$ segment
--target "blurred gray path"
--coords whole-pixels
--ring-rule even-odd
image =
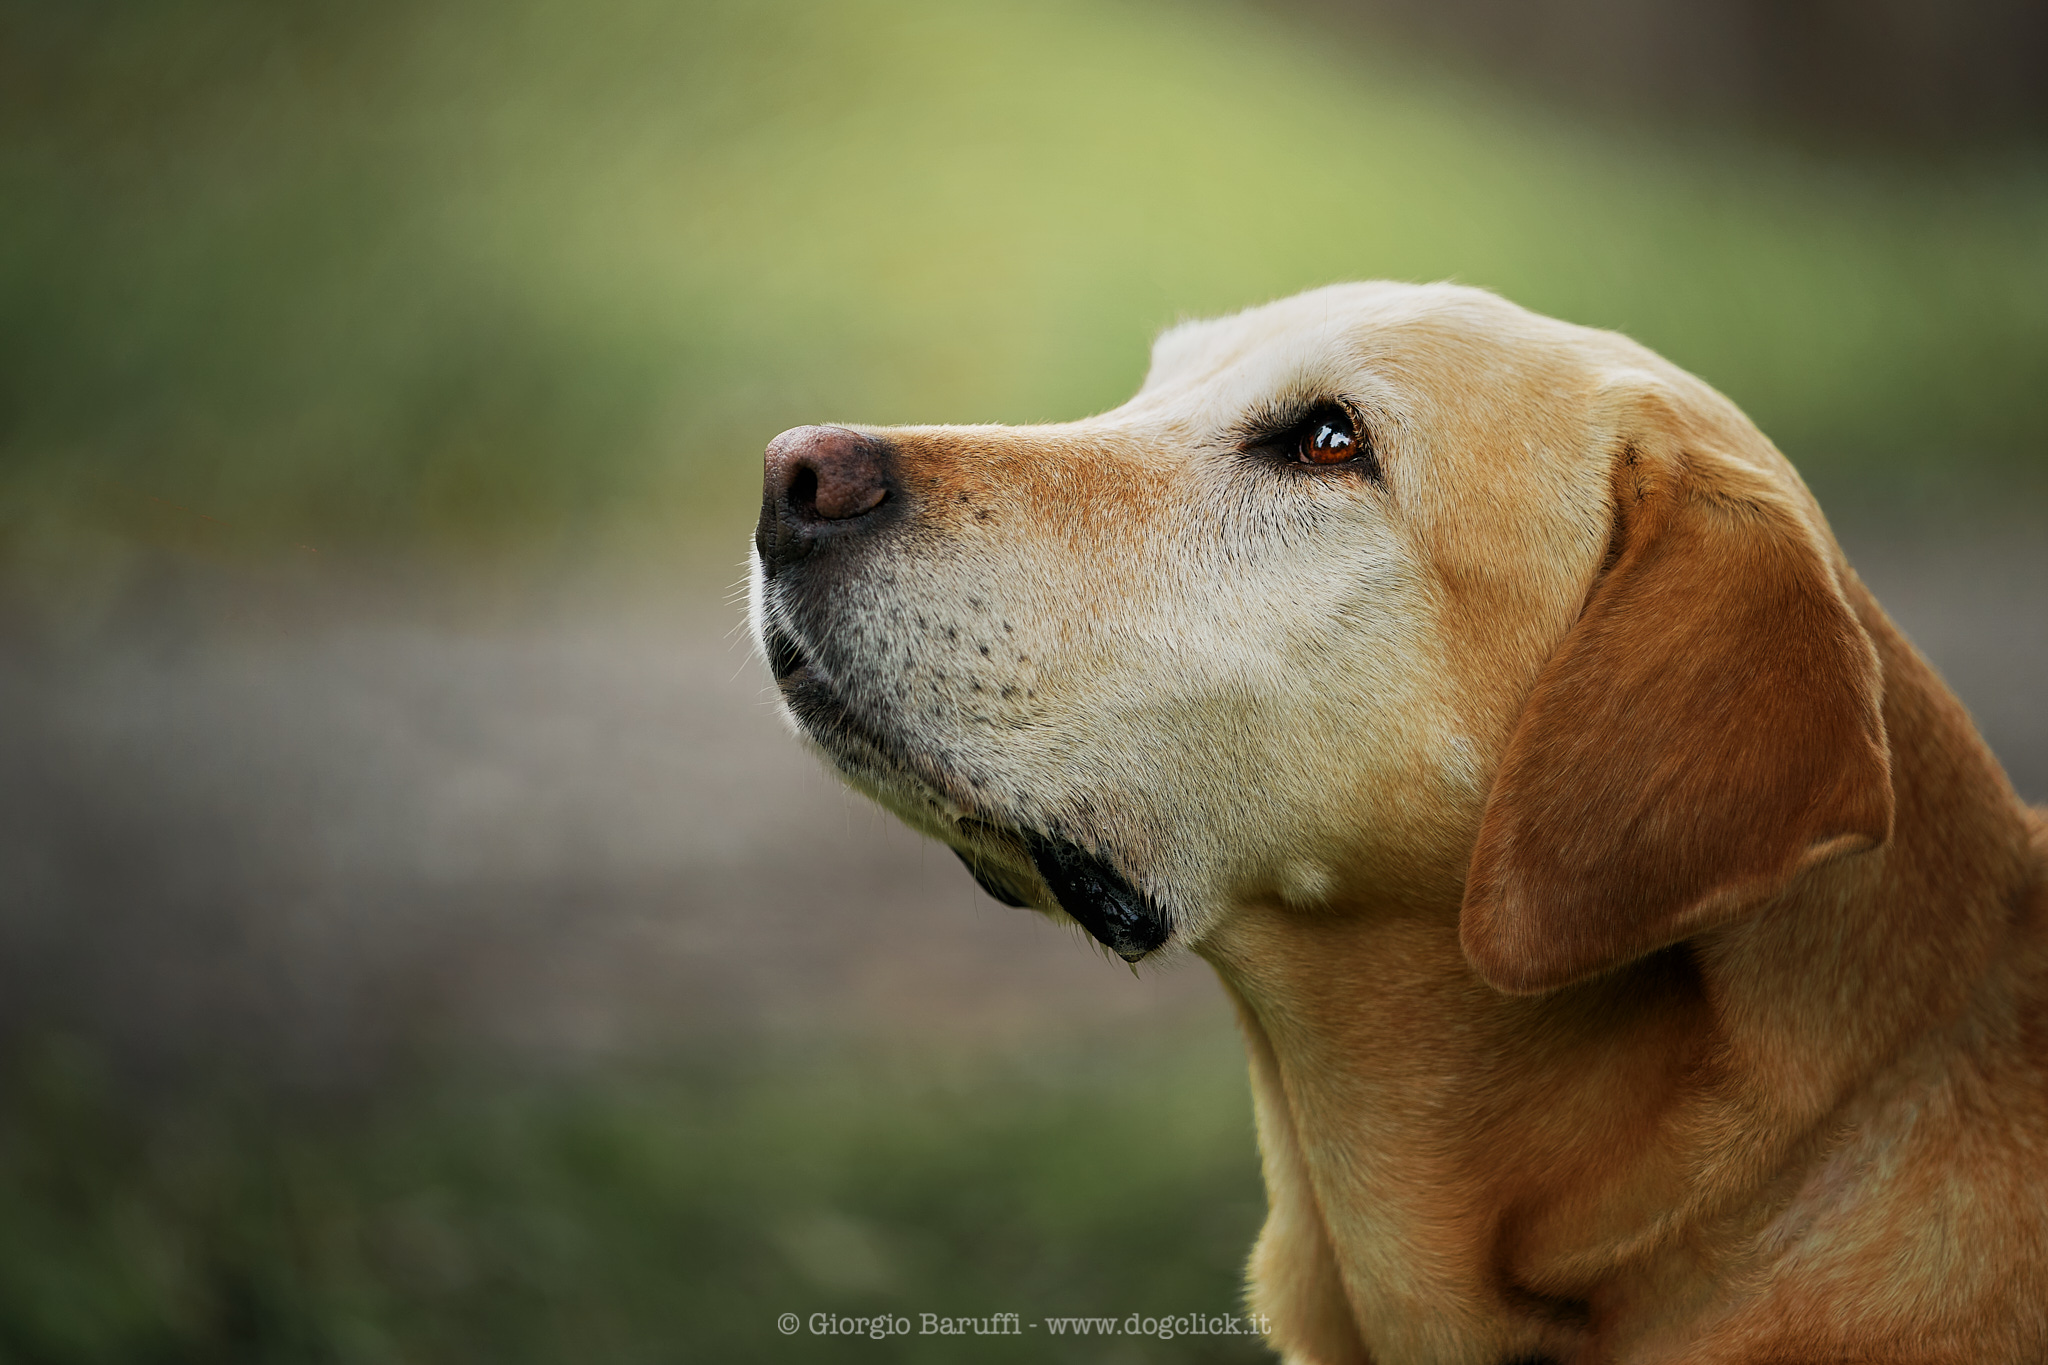
[[[372,1070],[417,1043],[485,1041],[569,1056],[728,1034],[878,1032],[956,1041],[1042,1029],[1107,1028],[1223,1006],[1202,964],[1134,975],[1071,930],[988,900],[950,856],[842,789],[785,732],[769,706],[770,688],[714,582],[666,589],[598,583],[556,588],[542,601],[478,605],[444,582],[336,593],[332,584],[226,582],[217,577],[180,583],[68,640],[17,630],[0,667],[0,1027],[60,1022],[146,1062],[215,1051],[319,1079]]]
[[[1074,933],[983,897],[953,859],[840,789],[782,730],[715,578],[652,589],[594,582],[479,604],[444,583],[257,582],[185,575],[84,629],[8,628],[0,682],[0,1028],[62,1023],[141,1060],[223,1052],[316,1081],[373,1071],[404,1048],[457,1040],[574,1056],[728,1035],[875,1032],[952,1040],[1164,1026],[1226,1008],[1199,962],[1134,976]],[[1967,700],[2024,794],[2048,799],[2048,540],[2023,528],[1973,535],[1837,525],[1867,581]]]

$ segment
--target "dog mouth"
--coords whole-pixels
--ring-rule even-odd
[[[788,684],[799,674],[809,670],[809,665],[794,637],[777,625],[769,625],[764,631],[764,647],[774,680],[780,686]]]
[[[1027,864],[1060,908],[1089,934],[1127,962],[1136,963],[1166,943],[1172,931],[1171,913],[1132,882],[1106,855],[1083,846],[1058,831],[978,811],[933,822],[951,831],[941,836],[985,892],[1004,905],[1027,909],[1041,899],[1016,864]],[[893,786],[907,783],[926,797],[924,802],[936,815],[957,802],[952,793],[936,785],[886,734],[857,714],[808,658],[793,634],[771,623],[763,632],[763,646],[776,684],[794,717],[848,775],[867,782],[881,776]]]
[[[917,780],[915,769],[884,735],[857,715],[804,653],[796,638],[780,626],[770,624],[763,632],[763,645],[774,681],[790,711],[804,731],[819,743],[849,775],[858,778],[870,776],[864,769],[872,767],[899,779],[909,777],[921,787],[929,784]]]

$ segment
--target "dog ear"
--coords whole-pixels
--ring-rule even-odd
[[[1893,806],[1877,659],[1798,500],[1793,476],[1754,428],[1716,398],[1687,401],[1646,375],[1608,391],[1613,523],[1608,554],[1579,619],[1541,673],[1516,724],[1485,809],[1462,904],[1461,940],[1469,962],[1497,990],[1527,994],[1566,986],[1738,917],[1817,864],[1888,840]]]

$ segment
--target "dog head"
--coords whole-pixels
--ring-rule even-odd
[[[1250,907],[1454,906],[1471,965],[1501,990],[1550,990],[1737,917],[1812,865],[1884,841],[1892,802],[1872,647],[1843,597],[1844,568],[1812,500],[1784,460],[1725,398],[1626,339],[1541,318],[1475,289],[1371,283],[1329,288],[1162,335],[1142,389],[1122,407],[1079,423],[1034,427],[799,428],[770,445],[750,596],[753,625],[794,725],[857,787],[956,851],[998,899],[1068,914],[1126,959],[1201,941],[1223,917]]]

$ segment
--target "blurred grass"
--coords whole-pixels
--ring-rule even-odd
[[[554,1081],[470,1075],[336,1113],[223,1090],[148,1104],[126,1097],[76,1044],[47,1040],[21,1051],[6,1072],[0,1122],[0,1361],[63,1364],[161,1361],[531,1362],[1097,1360],[1245,1361],[1268,1358],[1246,1337],[1051,1342],[1044,1328],[970,1342],[917,1334],[886,1340],[778,1332],[779,1313],[994,1315],[1222,1314],[1239,1311],[1239,1269],[1264,1207],[1234,1038],[1017,1061],[849,1056],[748,1060]]]
[[[872,0],[766,3],[154,0],[66,5],[0,0],[0,537],[18,565],[59,554],[78,534],[183,545],[517,548],[741,539],[765,437],[802,420],[1047,420],[1101,409],[1130,392],[1158,326],[1344,277],[1460,278],[1573,320],[1625,329],[1725,388],[1809,471],[1875,478],[2039,468],[2048,402],[2048,164],[2032,154],[1944,166],[1831,163],[1741,142],[1660,142],[1642,130],[1579,125],[1410,64],[1401,52],[1219,3]]]

